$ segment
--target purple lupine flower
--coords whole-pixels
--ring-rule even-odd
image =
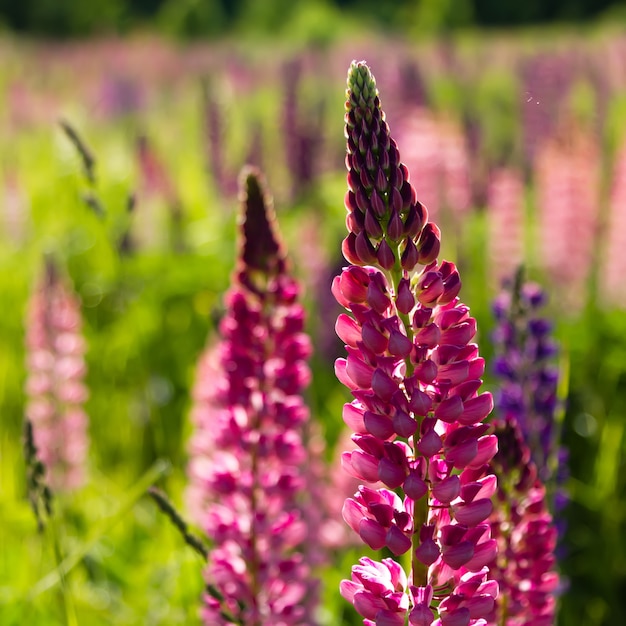
[[[299,286],[289,273],[284,249],[276,237],[273,213],[257,171],[250,168],[242,174],[244,215],[239,260],[232,286],[226,297],[227,313],[221,323],[221,342],[207,351],[200,364],[196,385],[193,417],[196,431],[191,441],[190,486],[188,498],[196,518],[214,543],[206,573],[207,580],[225,597],[225,609],[242,624],[263,626],[271,624],[299,625],[315,623],[312,614],[317,584],[303,555],[315,539],[307,526],[305,484],[302,467],[306,467],[307,457],[300,434],[309,415],[301,395],[310,377],[306,361],[310,351],[309,340],[303,332],[304,312],[297,300]],[[227,624],[218,601],[207,595],[203,615],[206,625]]]
[[[559,406],[557,391],[558,381],[558,371],[553,362],[558,349],[551,335],[552,324],[539,314],[547,299],[539,284],[523,281],[520,270],[513,282],[494,300],[493,309],[497,324],[493,334],[496,353],[493,370],[500,382],[494,399],[499,418],[515,420],[530,450],[532,458],[538,469],[539,477],[544,483],[549,482],[553,477],[557,462],[559,430],[556,416]]]
[[[332,290],[339,303],[349,312],[339,315],[335,329],[347,348],[347,358],[336,360],[337,378],[351,390],[354,400],[344,406],[343,419],[352,431],[357,448],[343,454],[343,469],[363,482],[355,495],[344,502],[343,518],[372,549],[387,548],[396,556],[410,553],[411,569],[408,573],[392,558],[379,563],[366,558],[353,568],[352,580],[342,582],[341,592],[364,618],[364,624],[457,624],[482,624],[493,608],[498,585],[487,581],[486,564],[494,560],[496,544],[486,522],[492,510],[491,497],[496,487],[495,477],[486,475],[487,465],[496,451],[496,438],[483,422],[493,407],[490,393],[479,393],[484,364],[473,341],[477,324],[457,296],[462,285],[454,263],[437,260],[440,244],[438,226],[428,222],[428,211],[418,200],[382,110],[374,78],[364,62],[352,62],[348,74],[346,113],[348,188],[345,200],[349,233],[343,243],[343,253],[350,264],[333,282]]]
[[[537,475],[537,470],[518,424],[514,417],[496,421],[499,450],[491,463],[492,471],[499,476],[497,498],[498,504],[490,518],[492,533],[498,544],[498,554],[490,567],[490,576],[500,584],[500,593],[489,622],[495,624],[527,624],[551,626],[555,623],[556,599],[560,581],[556,566],[555,552],[558,532],[548,508],[545,488]]]
[[[285,96],[281,124],[284,129],[283,135],[285,139],[285,153],[291,176],[291,199],[297,199],[312,183],[316,175],[315,167],[322,143],[324,115],[324,103],[322,99],[316,102],[312,110],[306,112],[306,116],[302,115],[298,94],[302,69],[302,60],[297,58],[287,62],[284,66],[284,88]]]
[[[235,191],[235,183],[225,165],[224,150],[224,126],[223,113],[215,94],[215,88],[206,80],[203,84],[203,116],[205,140],[205,151],[208,170],[212,177],[212,181],[218,191],[225,196],[231,196]]]
[[[83,406],[87,396],[87,389],[84,383],[86,368],[84,356],[85,342],[81,333],[82,323],[79,300],[70,290],[61,278],[53,262],[48,259],[45,273],[31,298],[27,322],[26,339],[28,375],[26,385],[27,396],[26,417],[32,423],[34,442],[47,473],[47,482],[54,491],[69,491],[79,488],[84,483],[86,459],[88,449],[87,418]]]

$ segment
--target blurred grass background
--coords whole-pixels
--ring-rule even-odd
[[[410,168],[419,196],[434,184],[445,257],[458,263],[464,283],[462,295],[478,319],[481,353],[490,359],[490,301],[499,289],[492,250],[498,237],[488,192],[491,173],[505,165],[523,180],[519,237],[529,274],[548,290],[568,384],[563,439],[570,452],[570,496],[560,569],[567,584],[560,601],[560,624],[626,624],[625,589],[624,420],[626,413],[626,322],[623,278],[605,286],[605,278],[622,260],[609,244],[626,204],[616,191],[626,172],[621,160],[626,104],[626,43],[622,2],[421,2],[149,1],[98,0],[92,3],[0,0],[0,334],[0,624],[13,625],[87,624],[198,624],[198,599],[202,590],[202,565],[142,493],[156,479],[181,507],[195,359],[216,330],[234,261],[237,171],[248,161],[263,167],[274,195],[281,229],[305,290],[315,348],[309,403],[326,439],[328,460],[342,431],[341,406],[347,395],[333,375],[335,308],[328,294],[330,279],[341,265],[339,250],[344,230],[343,106],[346,68],[352,58],[366,58],[377,78],[383,104],[401,152],[425,167],[435,162],[414,149],[431,150],[439,165],[426,171]],[[25,399],[24,319],[28,299],[46,253],[55,256],[81,299],[88,348],[89,480],[85,489],[56,500],[56,523],[40,536],[27,502],[21,438]],[[323,624],[359,623],[335,590],[357,556],[348,550],[324,571]],[[562,155],[577,154],[579,135],[595,148],[571,165],[574,191],[547,194],[544,181],[559,177],[553,156],[544,177],[538,164],[544,141],[563,147]],[[592,253],[571,258],[569,273],[548,261],[544,238],[555,244],[563,238],[587,239]],[[78,153],[57,121],[64,119],[76,128],[96,158],[94,183],[86,180]],[[559,212],[572,221],[594,217],[584,233],[545,232],[546,216]],[[51,532],[72,566],[60,585]],[[575,181],[586,181],[590,170],[598,171],[589,200],[582,200]],[[456,185],[470,199],[456,204],[444,191]],[[462,147],[446,152],[433,134]]]

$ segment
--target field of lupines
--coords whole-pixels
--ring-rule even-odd
[[[623,481],[626,351],[626,38],[604,32],[448,39],[413,46],[375,38],[304,50],[218,45],[177,47],[155,39],[46,45],[5,39],[0,44],[1,133],[0,186],[0,383],[0,624],[319,624],[436,625],[617,624],[626,622],[626,513]]]

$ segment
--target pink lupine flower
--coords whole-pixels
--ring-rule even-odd
[[[85,343],[81,333],[82,324],[79,301],[61,278],[52,262],[48,260],[45,273],[31,298],[27,322],[26,339],[28,375],[26,385],[27,396],[26,417],[32,422],[34,439],[40,458],[47,470],[47,482],[54,491],[69,491],[80,487],[84,483],[86,458],[88,449],[87,418],[83,406],[87,396],[87,389],[84,383],[86,369],[84,357]]]
[[[610,303],[626,309],[626,289],[623,283],[623,277],[626,271],[626,258],[624,254],[626,247],[626,142],[623,142],[617,155],[613,170],[613,176],[610,193],[608,225],[606,231],[606,252],[601,256],[605,260],[603,271],[599,273],[600,287],[603,298]]]
[[[440,126],[442,169],[442,190],[443,201],[448,210],[455,216],[460,216],[465,213],[471,208],[472,194],[470,168],[470,160],[466,138],[461,127],[450,120],[445,120]]]
[[[225,597],[225,609],[242,624],[261,626],[272,624],[296,625],[315,623],[312,614],[317,587],[309,563],[303,556],[316,540],[306,521],[306,479],[301,469],[308,463],[301,435],[308,413],[301,394],[310,377],[306,361],[311,349],[303,330],[304,312],[297,300],[299,287],[289,273],[284,249],[276,237],[273,213],[255,169],[244,172],[242,199],[244,211],[239,261],[231,289],[226,298],[227,312],[221,324],[221,342],[208,350],[200,363],[195,390],[195,404],[192,416],[196,428],[190,444],[191,459],[189,470],[191,484],[188,496],[194,516],[214,543],[206,573],[207,580]],[[222,615],[220,603],[207,595],[203,615],[206,625],[231,623]]]
[[[522,176],[520,172],[512,168],[502,167],[493,171],[490,176],[487,193],[487,209],[489,217],[489,252],[490,268],[494,285],[500,285],[503,278],[511,275],[523,260],[524,230],[524,189]]]
[[[437,217],[441,207],[441,183],[443,167],[443,159],[440,146],[441,142],[437,121],[432,113],[423,107],[415,107],[406,111],[403,119],[399,123],[396,135],[403,148],[403,161],[407,167],[408,171],[420,172],[419,179],[413,183],[416,190],[424,205],[428,206],[430,218]]]
[[[336,360],[336,374],[355,398],[344,407],[343,419],[352,430],[357,449],[343,453],[343,468],[364,483],[343,507],[344,519],[372,549],[387,547],[395,556],[410,553],[411,569],[408,573],[393,559],[377,563],[368,559],[353,568],[352,581],[343,581],[341,591],[364,618],[364,624],[451,624],[482,624],[493,608],[498,586],[488,582],[485,566],[495,558],[496,543],[486,522],[492,510],[491,498],[497,482],[486,474],[486,465],[496,453],[497,441],[483,422],[494,406],[490,393],[479,393],[484,364],[473,341],[477,324],[457,296],[462,285],[455,264],[439,260],[439,228],[428,220],[428,211],[418,200],[382,110],[374,78],[366,64],[353,62],[348,73],[346,116],[348,191],[345,198],[348,233],[342,249],[350,265],[333,281],[332,292],[347,312],[337,318],[336,331],[346,345],[347,357]]]
[[[536,161],[537,204],[540,228],[539,239],[542,263],[555,285],[561,289],[561,298],[571,307],[578,308],[583,304],[594,259],[593,255],[600,208],[600,176],[598,147],[596,141],[572,122],[563,126],[560,133],[545,143]]]

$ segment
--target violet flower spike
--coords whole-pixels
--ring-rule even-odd
[[[79,300],[62,279],[57,268],[51,260],[47,260],[44,274],[30,300],[26,333],[27,364],[28,374],[26,385],[27,402],[26,417],[32,424],[34,444],[38,451],[39,458],[46,469],[46,482],[54,492],[73,491],[85,483],[87,453],[89,448],[87,429],[88,419],[83,407],[88,395],[84,382],[86,367],[84,355],[86,347],[81,331],[82,323]]]
[[[300,394],[311,378],[306,363],[311,347],[303,330],[304,312],[297,300],[299,286],[289,273],[285,252],[276,235],[275,218],[258,172],[247,168],[241,177],[243,214],[238,264],[231,288],[226,297],[227,312],[221,323],[221,343],[208,349],[199,366],[192,417],[196,429],[191,441],[190,486],[187,496],[195,518],[214,543],[206,573],[207,580],[224,598],[224,605],[207,594],[203,614],[205,625],[231,624],[223,615],[223,608],[241,624],[260,626],[268,624],[305,625],[315,624],[312,614],[316,599],[316,584],[306,557],[314,547],[315,536],[307,524],[304,468],[308,465],[301,432],[309,414]]]
[[[497,495],[499,505],[490,518],[492,533],[498,542],[500,554],[491,565],[490,576],[499,582],[502,592],[492,617],[499,625],[509,618],[517,623],[553,625],[556,615],[556,599],[560,586],[556,555],[558,535],[564,531],[563,521],[553,518],[568,501],[563,482],[567,477],[566,450],[559,447],[560,427],[557,416],[560,411],[557,393],[558,373],[552,363],[557,350],[551,335],[551,325],[537,313],[545,303],[545,295],[538,285],[523,281],[523,271],[519,268],[514,280],[494,302],[494,312],[497,322],[494,338],[496,346],[495,373],[500,380],[499,392],[496,397],[496,432],[499,444],[499,452],[490,463],[492,472],[500,477]]]
[[[348,191],[345,198],[348,233],[342,249],[350,265],[333,281],[332,292],[346,311],[337,318],[336,331],[346,345],[347,357],[336,361],[337,378],[350,389],[355,400],[345,405],[343,415],[358,449],[343,453],[343,469],[364,483],[344,505],[344,519],[372,549],[387,547],[397,558],[378,563],[366,558],[353,568],[351,581],[343,581],[340,591],[364,618],[364,624],[389,625],[482,624],[493,609],[498,590],[497,583],[488,580],[486,565],[494,559],[496,546],[486,522],[492,510],[491,497],[496,488],[495,478],[486,474],[486,466],[497,450],[497,441],[483,422],[494,405],[490,393],[479,393],[485,364],[472,340],[476,332],[476,323],[458,297],[461,283],[455,264],[438,260],[440,229],[428,220],[428,211],[418,200],[385,119],[374,78],[364,62],[353,62],[349,70],[345,120],[347,144]],[[401,563],[410,564],[408,574]]]

